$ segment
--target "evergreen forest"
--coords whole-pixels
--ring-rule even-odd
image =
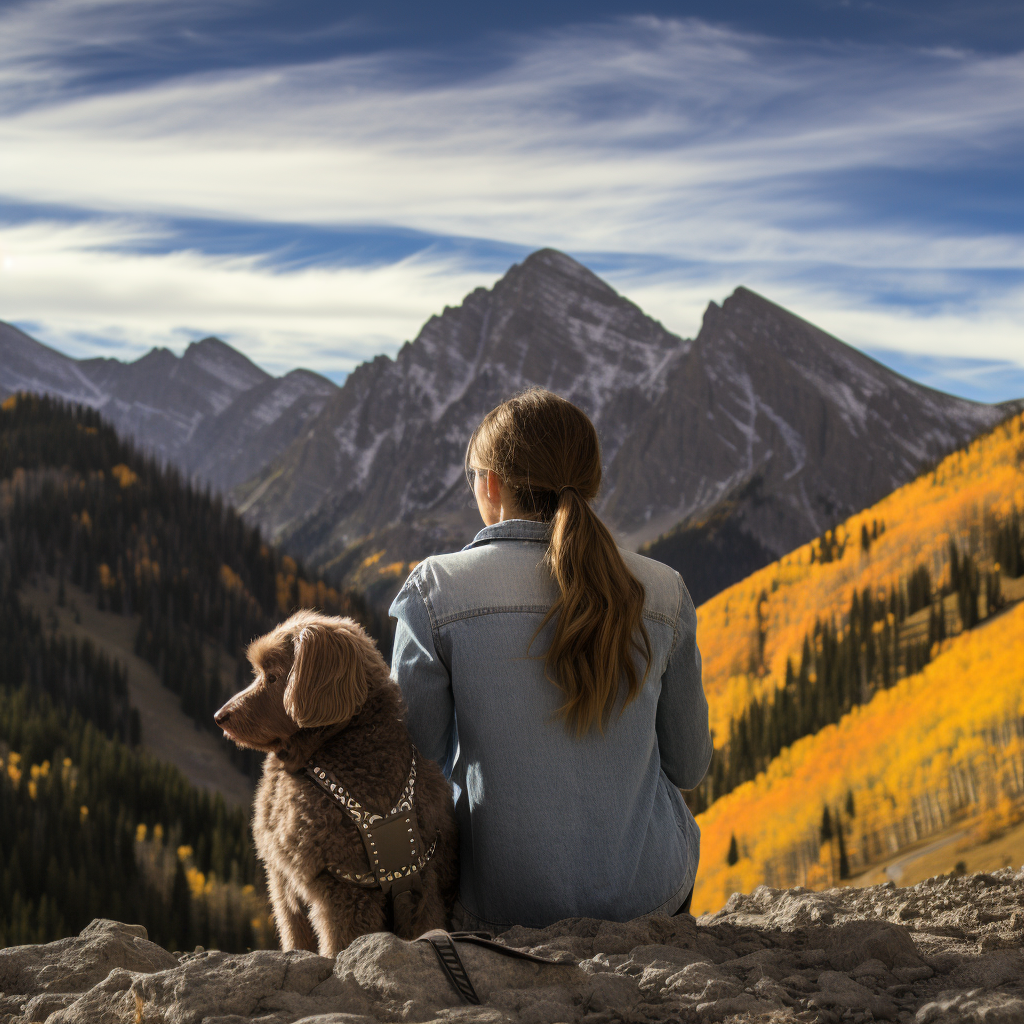
[[[375,637],[385,635],[384,622],[355,595],[335,589],[266,542],[225,503],[122,440],[95,412],[47,398],[19,394],[0,406],[0,821],[0,946],[48,941],[77,932],[96,915],[143,923],[154,940],[173,950],[202,946],[241,951],[273,942],[249,830],[248,808],[229,808],[221,797],[193,787],[175,767],[156,761],[140,747],[139,715],[129,704],[125,667],[85,642],[59,635],[18,600],[19,587],[42,573],[57,581],[59,604],[67,583],[82,589],[99,608],[137,620],[136,652],[150,663],[197,727],[219,735],[211,715],[230,694],[248,682],[247,643],[301,606],[356,617]],[[239,766],[254,776],[262,759],[221,740]]]

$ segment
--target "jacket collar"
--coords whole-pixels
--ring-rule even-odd
[[[548,542],[550,534],[550,524],[533,520],[511,519],[486,527],[479,531],[472,542],[462,549],[467,550],[498,540],[520,540],[544,542]]]

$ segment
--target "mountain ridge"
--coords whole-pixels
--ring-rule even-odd
[[[359,367],[305,432],[261,474],[232,492],[244,511],[317,566],[334,568],[350,579],[368,564],[386,568],[397,581],[408,562],[467,543],[479,525],[462,478],[463,446],[481,415],[510,394],[532,384],[547,386],[580,405],[594,421],[601,439],[606,482],[595,505],[622,543],[662,558],[696,581],[697,601],[789,550],[915,476],[920,468],[1006,415],[999,408],[973,403],[916,385],[747,288],[740,287],[720,305],[710,304],[696,339],[679,339],[573,259],[553,250],[540,250],[515,266],[490,289],[474,289],[461,304],[429,319],[415,340],[403,346],[393,361],[382,356]],[[746,557],[712,572],[699,564],[708,538],[702,532],[683,558],[658,540],[672,527],[716,518],[728,527],[728,548],[743,547]],[[361,581],[386,593],[393,586],[378,567]]]
[[[683,572],[698,602],[912,479],[921,469],[1012,411],[1013,403],[988,407],[917,385],[744,286],[707,308],[695,339],[679,338],[571,256],[543,248],[512,267],[492,288],[477,288],[433,317],[391,358],[382,354],[356,367],[340,388],[304,370],[273,379],[222,342],[207,338],[178,357],[155,350],[135,363],[66,360],[36,343],[37,378],[51,374],[57,391],[98,409],[152,450],[230,495],[243,513],[309,563],[387,598],[412,561],[468,543],[480,525],[463,478],[464,445],[481,416],[509,395],[530,385],[547,386],[580,406],[592,417],[601,439],[605,482],[595,506],[622,544],[666,561]],[[142,373],[144,360],[160,360],[160,373]],[[0,367],[0,392],[13,378]],[[7,336],[0,325],[0,356]]]
[[[121,432],[132,437],[142,448],[222,491],[260,471],[265,463],[290,443],[337,385],[310,370],[295,370],[276,379],[227,343],[212,336],[189,344],[180,357],[167,348],[155,347],[130,363],[106,356],[77,360],[49,348],[16,327],[0,322],[0,396],[23,390],[48,394],[98,410]],[[244,451],[239,450],[240,439],[245,438]]]

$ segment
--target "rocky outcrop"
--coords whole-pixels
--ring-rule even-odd
[[[537,965],[464,943],[459,950],[481,998],[481,1006],[463,1006],[440,970],[431,947],[383,933],[362,936],[333,961],[308,952],[256,951],[242,956],[204,950],[176,957],[147,941],[142,927],[97,920],[78,936],[42,946],[0,950],[0,1024],[294,1024],[373,1024],[377,1022],[471,1021],[486,1024],[642,1024],[646,1022],[823,1022],[887,1020],[920,1024],[1018,1024],[1024,1020],[1024,871],[1005,870],[989,875],[934,878],[906,890],[888,884],[867,889],[775,890],[762,886],[749,895],[735,894],[721,912],[699,918],[653,915],[623,924],[574,918],[543,929],[513,928],[501,941],[560,959],[560,964]]]

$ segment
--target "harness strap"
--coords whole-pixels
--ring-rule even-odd
[[[329,795],[333,797],[361,830],[367,829],[376,822],[382,821],[384,816],[378,815],[363,808],[330,771],[319,767],[311,758],[304,771]],[[409,811],[413,808],[416,774],[416,750],[413,746],[410,772],[402,792],[388,816],[396,815],[401,811]]]
[[[376,875],[372,872],[345,872],[338,865],[328,864],[325,869],[336,878],[367,888],[380,888],[379,882]],[[434,840],[426,851],[418,856],[414,865],[410,865],[410,875],[418,873],[422,871],[435,853],[439,833],[436,833]]]
[[[345,872],[336,865],[328,865],[326,869],[332,876],[365,888],[379,888],[390,897],[389,904],[405,924],[413,905],[409,903],[413,893],[420,891],[420,875],[435,852],[439,831],[428,849],[422,850],[414,806],[416,771],[416,752],[413,746],[410,772],[402,792],[389,814],[379,815],[364,808],[330,771],[321,767],[311,759],[306,768],[306,773],[354,822],[364,846],[370,868],[370,872]],[[394,902],[395,896],[402,896],[400,909]]]

